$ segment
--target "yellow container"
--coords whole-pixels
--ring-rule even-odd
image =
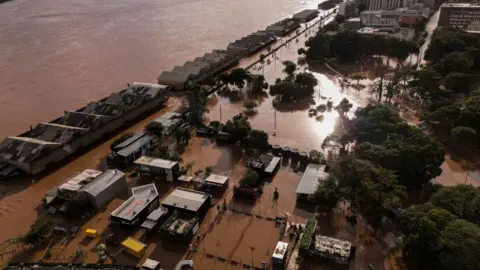
[[[88,237],[92,237],[93,238],[97,236],[97,230],[88,228],[85,232]]]
[[[143,243],[133,238],[129,237],[126,239],[121,243],[124,248],[125,246],[126,251],[128,252],[134,256],[141,258],[144,254],[147,246]]]

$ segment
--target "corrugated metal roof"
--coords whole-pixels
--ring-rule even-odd
[[[92,195],[93,196],[97,196],[109,187],[114,183],[124,177],[124,173],[118,170],[114,169],[110,170],[108,170],[104,172],[100,175],[93,181],[86,185],[83,189],[86,192]]]
[[[193,190],[181,188],[177,188],[162,201],[162,205],[172,206],[180,209],[184,209],[192,211],[197,211],[205,202],[210,196],[209,194]]]
[[[316,164],[308,164],[308,165],[297,187],[296,192],[298,194],[304,194],[309,195],[314,194],[318,186],[319,180],[323,180],[328,177],[328,173],[325,172],[326,165]]]

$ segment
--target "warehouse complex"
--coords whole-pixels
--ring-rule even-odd
[[[125,190],[127,186],[125,174],[122,172],[114,169],[103,172],[88,169],[68,180],[59,186],[48,192],[45,197],[45,202],[48,205],[56,201],[66,201],[64,202],[81,201],[88,202],[97,210],[105,207],[112,199]]]

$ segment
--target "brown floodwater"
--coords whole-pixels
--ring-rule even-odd
[[[159,73],[215,49],[224,49],[229,42],[255,31],[305,8],[314,8],[322,1],[304,0],[256,0],[234,1],[206,0],[166,0],[158,1],[138,0],[134,1],[120,0],[95,1],[55,0],[15,0],[0,5],[0,81],[2,86],[0,92],[0,137],[19,134],[39,122],[55,119],[65,111],[79,108],[90,101],[99,99],[121,89],[132,81],[155,82]]]

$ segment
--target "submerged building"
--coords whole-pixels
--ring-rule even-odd
[[[159,206],[158,191],[153,183],[147,185],[139,186],[132,188],[132,196],[123,203],[115,210],[110,214],[109,220],[110,224],[119,224],[129,226],[136,226],[140,224],[147,219],[147,217]]]
[[[0,164],[6,164],[11,168],[31,175],[40,173],[72,155],[82,150],[130,122],[150,111],[164,104],[168,99],[165,93],[167,86],[142,83],[133,83],[128,85],[127,89],[121,91],[99,101],[89,103],[88,105],[74,112],[67,112],[62,116],[50,122],[41,123],[22,134],[5,138],[0,144]],[[5,169],[0,172],[0,178],[13,170]]]
[[[104,172],[88,169],[75,176],[47,193],[44,201],[49,204],[58,199],[65,201],[83,201],[88,202],[96,209],[102,209],[119,194],[125,190],[127,186],[125,174],[123,172],[116,170],[108,170]]]
[[[169,210],[173,215],[162,225],[161,230],[173,236],[177,236],[181,237],[188,236],[193,236],[197,231],[199,227],[199,222],[202,217],[206,215],[211,205],[211,195],[194,190],[182,188],[176,188],[173,192],[168,195],[161,203],[163,207]]]

